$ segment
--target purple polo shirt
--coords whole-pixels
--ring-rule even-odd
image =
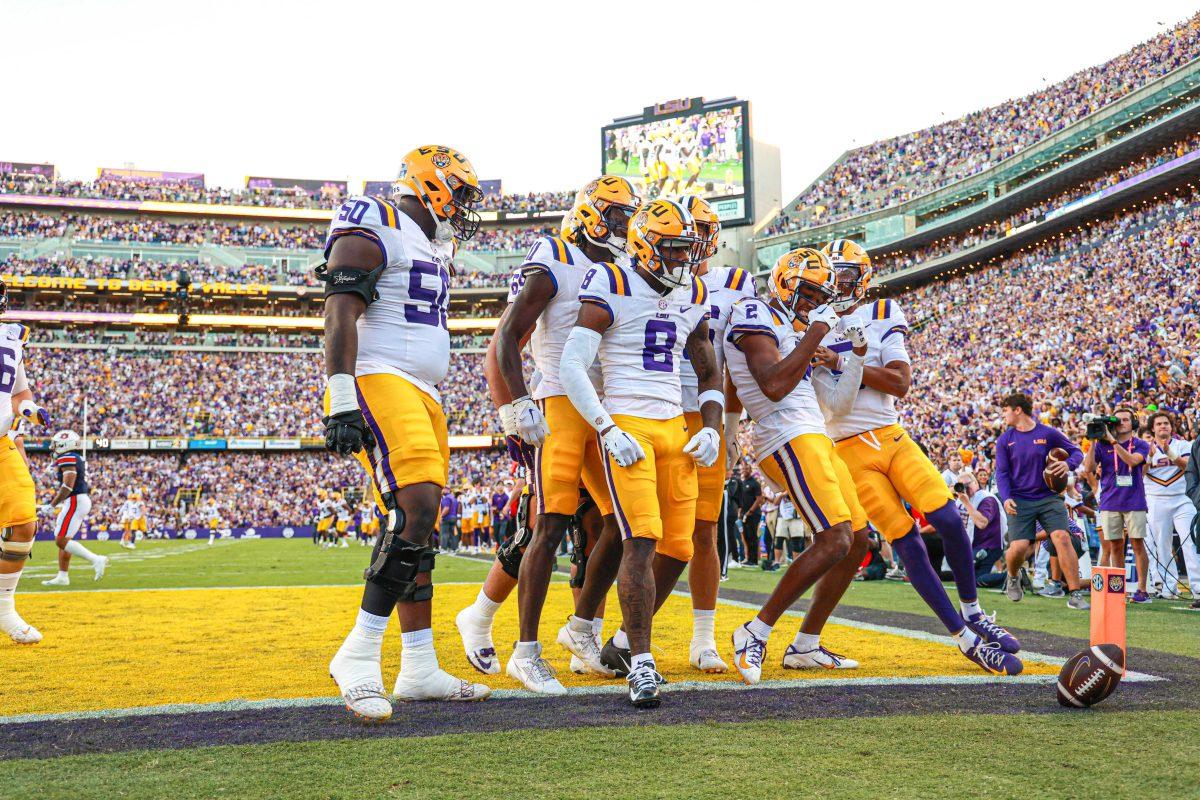
[[[988,524],[983,527],[976,526],[974,530],[974,539],[972,545],[974,549],[999,549],[1003,547],[1001,534],[1000,503],[996,498],[989,496],[983,498],[976,507],[977,511],[988,519]]]
[[[459,501],[451,494],[447,494],[442,496],[440,504],[441,513],[443,519],[457,519],[459,515]]]
[[[496,516],[501,516],[503,513],[508,501],[508,494],[497,492],[491,496],[491,505]]]
[[[1073,442],[1060,432],[1045,424],[1037,423],[1030,431],[1022,432],[1011,426],[1002,433],[996,443],[996,462],[995,477],[998,493],[1002,502],[1012,498],[1020,500],[1039,500],[1055,496],[1046,484],[1043,475],[1049,450],[1060,447],[1068,452],[1067,463],[1073,471],[1083,460],[1083,453]]]
[[[1147,511],[1147,504],[1143,476],[1144,464],[1131,468],[1115,454],[1114,445],[1101,441],[1095,443],[1095,456],[1100,475],[1099,511]],[[1136,436],[1126,442],[1116,444],[1131,453],[1141,454],[1144,458],[1148,458],[1151,448],[1150,443]],[[1118,484],[1131,482],[1131,486]]]

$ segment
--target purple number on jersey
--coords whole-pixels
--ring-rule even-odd
[[[423,310],[419,305],[409,303],[405,305],[405,321],[417,324],[424,324],[448,329],[446,304],[449,288],[447,274],[435,263],[414,260],[411,265],[408,292],[410,298],[416,302],[429,304],[429,310]],[[440,282],[440,289],[427,288],[423,284],[424,275],[434,277]]]
[[[9,348],[0,348],[0,392],[10,392],[15,384],[15,380],[17,372],[17,367],[16,352]]]
[[[644,338],[643,359],[643,367],[649,371],[671,372],[674,370],[673,349],[677,339],[677,333],[676,326],[674,321],[654,319],[647,322]],[[659,334],[663,334],[663,342],[659,342]]]

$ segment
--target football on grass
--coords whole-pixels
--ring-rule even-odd
[[[1069,471],[1060,475],[1054,475],[1047,469],[1043,471],[1044,481],[1049,488],[1056,493],[1061,493],[1066,490],[1068,485]],[[1046,464],[1048,469],[1051,463],[1059,461],[1065,462],[1068,457],[1068,453],[1062,448],[1052,448],[1047,455]]]
[[[1092,706],[1109,696],[1117,687],[1124,669],[1124,655],[1122,649],[1114,644],[1102,644],[1090,647],[1070,658],[1062,667],[1057,684],[1057,697],[1060,704],[1069,708],[1082,708]]]

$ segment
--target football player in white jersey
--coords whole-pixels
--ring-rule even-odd
[[[563,223],[562,236],[537,239],[513,283],[510,299],[493,339],[495,366],[488,371],[489,387],[513,455],[528,466],[536,499],[534,533],[523,554],[515,547],[503,549],[496,561],[508,576],[518,575],[519,638],[505,671],[533,692],[558,695],[566,692],[541,654],[539,627],[556,551],[580,505],[581,482],[614,532],[616,523],[604,476],[602,452],[592,429],[568,400],[559,375],[564,343],[578,314],[580,285],[595,263],[622,257],[628,222],[641,203],[628,179],[609,175],[589,182],[578,194]],[[475,604],[459,614],[458,624],[470,662],[484,672],[499,669],[491,639],[491,618],[513,587],[494,567]],[[590,627],[579,637],[586,667],[602,675],[611,676],[599,663],[598,633]],[[539,378],[531,392],[523,373],[521,350],[528,340]]]
[[[698,494],[692,538],[694,554],[688,563],[660,553],[655,561],[656,611],[674,589],[684,568],[688,568],[689,589],[693,608],[693,635],[689,650],[689,662],[702,672],[721,673],[729,669],[718,654],[715,639],[715,613],[721,569],[717,548],[717,527],[725,478],[728,444],[735,439],[740,410],[731,411],[732,403],[727,399],[723,440],[717,459],[712,465],[697,467]],[[724,334],[732,306],[741,297],[755,297],[753,277],[743,268],[711,267],[708,261],[717,253],[720,231],[720,219],[705,200],[695,196],[684,196],[677,201],[692,214],[698,233],[705,243],[703,258],[695,272],[708,291],[708,320],[709,338],[713,345],[717,374],[724,376]],[[699,407],[698,377],[685,350],[680,366],[683,411],[689,433],[696,434],[704,427]],[[630,655],[626,632],[622,629],[603,647],[601,662],[620,676],[627,675]],[[600,593],[607,593],[615,573],[595,589]],[[601,581],[600,572],[589,576],[584,592],[591,590],[593,580]],[[577,609],[577,618],[585,612]]]
[[[42,640],[42,634],[22,619],[15,610],[14,595],[25,561],[29,557],[36,529],[37,513],[35,487],[22,446],[11,437],[4,435],[0,437],[0,629],[18,644],[33,644]],[[43,426],[50,426],[50,415],[35,403],[23,362],[30,330],[21,324],[0,322],[0,431],[10,431],[17,416]],[[0,318],[8,309],[7,285],[0,280]]]
[[[812,612],[783,657],[784,668],[853,668],[858,665],[819,646],[820,630],[853,578],[867,548],[867,520],[848,470],[836,455],[826,430],[822,406],[841,407],[852,402],[866,349],[865,333],[860,326],[849,326],[845,333],[857,343],[847,361],[847,380],[824,397],[812,381],[812,358],[826,332],[840,326],[836,313],[827,304],[837,292],[828,258],[816,250],[801,248],[782,255],[769,273],[770,302],[747,298],[734,304],[728,326],[727,364],[731,380],[755,427],[755,449],[759,469],[776,485],[785,488],[800,517],[814,533],[813,542],[794,560],[757,616],[734,631],[732,639],[736,669],[747,684],[759,683],[769,636],[782,614],[809,589],[816,585]]]
[[[343,455],[353,454],[372,476],[375,501],[385,519],[369,565],[358,620],[328,667],[350,711],[362,720],[379,722],[390,717],[393,709],[382,683],[381,654],[383,636],[393,609],[399,619],[403,641],[401,666],[392,694],[399,700],[481,700],[491,693],[487,687],[453,677],[439,668],[431,629],[432,571],[436,552],[427,545],[437,519],[442,488],[448,482],[449,452],[447,425],[436,387],[449,368],[448,298],[455,235],[466,240],[476,233],[481,219],[474,208],[483,198],[474,169],[465,156],[449,147],[421,146],[404,156],[391,201],[372,197],[352,196],[335,212],[318,276],[325,282],[325,360],[327,376],[323,421],[327,449]]]
[[[991,674],[1017,675],[1023,667],[1015,654],[1021,648],[1017,639],[987,616],[979,605],[975,580],[974,555],[952,493],[936,468],[898,422],[895,399],[906,395],[911,384],[911,361],[904,344],[908,329],[905,317],[895,300],[882,300],[859,307],[869,285],[872,270],[867,252],[851,240],[836,240],[823,249],[835,272],[838,287],[833,306],[844,320],[856,320],[867,332],[868,350],[859,391],[848,411],[827,416],[828,433],[835,441],[837,454],[849,469],[868,517],[901,558],[910,582],[956,640],[963,655]],[[906,502],[921,512],[938,533],[944,545],[960,600],[959,609],[954,608],[928,555],[915,522],[905,507]],[[819,379],[841,381],[842,356],[851,345],[839,331],[830,330],[817,354]]]
[[[1160,597],[1170,600],[1179,599],[1178,588],[1179,577],[1173,546],[1173,535],[1178,535],[1184,559],[1193,600],[1200,600],[1200,559],[1192,527],[1197,510],[1186,494],[1184,474],[1190,454],[1191,443],[1177,437],[1173,418],[1166,411],[1157,411],[1147,420],[1153,435],[1150,441],[1151,449],[1144,474],[1144,479],[1148,509],[1148,521],[1154,565],[1151,571],[1162,585]]]
[[[580,312],[563,349],[559,378],[572,404],[597,433],[605,449],[605,471],[623,542],[617,589],[631,654],[627,678],[631,702],[637,707],[658,706],[660,677],[650,651],[652,618],[656,606],[655,553],[685,563],[691,559],[697,490],[695,465],[710,466],[718,457],[724,397],[708,332],[708,290],[693,272],[706,253],[707,242],[700,236],[691,213],[676,201],[656,200],[642,207],[629,224],[627,249],[634,266],[630,268],[608,263],[594,265],[580,286]],[[679,368],[686,348],[698,377],[703,428],[690,438],[683,412]],[[604,389],[603,404],[588,373],[599,353]]]

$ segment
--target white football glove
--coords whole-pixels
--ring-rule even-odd
[[[549,429],[543,414],[536,404],[529,396],[513,400],[512,406],[515,417],[517,432],[521,439],[532,446],[541,447],[549,434]]]
[[[867,338],[864,326],[858,322],[848,322],[845,326],[842,332],[844,336],[852,345],[855,349],[867,347]]]
[[[808,312],[808,323],[810,326],[817,323],[824,323],[828,326],[830,330],[834,330],[838,323],[839,317],[836,311],[830,305],[826,304],[818,307]]]
[[[602,439],[605,448],[620,467],[627,467],[645,458],[645,453],[640,444],[630,435],[614,425],[603,434]]]
[[[519,437],[516,421],[516,415],[512,403],[501,405],[497,410],[501,423],[503,433],[507,436]]]
[[[688,442],[682,451],[690,455],[701,467],[709,467],[715,462],[719,454],[720,444],[720,437],[716,430],[710,427],[704,427],[694,436]]]

